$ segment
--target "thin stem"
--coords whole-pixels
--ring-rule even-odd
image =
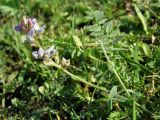
[[[63,68],[59,65],[53,62],[53,63],[51,64],[59,69],[63,70],[62,71],[70,76],[75,80],[89,85],[93,87],[103,91],[108,92],[106,89],[107,88],[101,87],[100,87],[91,83],[86,81],[86,80],[75,75],[71,73],[65,69]]]
[[[136,102],[134,98],[133,99],[133,105],[132,118],[134,120],[136,120]]]
[[[124,84],[120,77],[118,73],[111,62],[106,52],[102,42],[100,41],[101,46],[103,50],[103,51],[108,63],[112,66],[112,69],[115,75],[123,88],[129,97],[131,96]]]
[[[111,63],[113,71],[115,75],[119,81],[123,88],[126,92],[129,98],[131,96],[127,89],[126,88],[119,75],[118,74],[118,73],[112,64],[105,50],[102,42],[100,41],[103,51],[108,62]],[[135,105],[140,108],[147,112],[148,114],[153,115],[152,112],[151,112],[148,110],[144,108],[140,105],[138,103],[137,104],[135,100],[134,103],[135,101],[134,105],[135,103],[134,108],[135,106]],[[134,109],[136,109],[135,107]],[[135,114],[135,113],[134,112],[134,114]]]

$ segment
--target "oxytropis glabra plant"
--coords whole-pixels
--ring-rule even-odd
[[[44,61],[45,61],[44,64],[45,62],[46,64],[46,60],[50,59],[49,61],[53,60],[51,59],[57,57],[58,57],[58,53],[57,50],[56,50],[54,45],[52,45],[45,49],[39,44],[38,40],[38,36],[42,34],[44,31],[46,27],[45,25],[44,25],[40,27],[36,19],[37,18],[29,18],[25,16],[24,16],[22,21],[16,26],[15,25],[15,30],[24,34],[25,36],[25,42],[29,44],[31,47],[36,46],[38,50],[32,51],[32,57],[35,59],[40,59]],[[68,60],[63,57],[62,58],[60,62],[58,59],[58,63],[60,63],[63,68],[65,65],[65,67],[70,65],[70,60]]]
[[[27,44],[29,44],[32,49],[32,55],[33,59],[39,61],[43,61],[44,64],[48,66],[54,66],[59,69],[60,69],[65,73],[75,79],[72,79],[86,84],[96,88],[104,91],[107,92],[106,88],[100,87],[91,83],[84,79],[75,75],[65,69],[69,66],[70,66],[70,60],[63,57],[60,59],[57,51],[54,45],[46,46],[45,47],[40,44],[41,43],[43,43],[43,41],[39,42],[40,38],[38,38],[43,32],[45,28],[45,25],[44,25],[41,27],[39,27],[39,25],[35,18],[31,18],[23,17],[23,19],[21,23],[17,26],[16,25],[15,30],[22,33],[26,36],[26,40],[25,40]],[[77,41],[79,41],[75,36],[74,38],[76,42],[80,50],[80,46],[83,46]]]

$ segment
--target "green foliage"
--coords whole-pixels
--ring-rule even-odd
[[[0,22],[1,26],[0,33],[0,103],[0,119],[18,120],[25,119],[37,120],[38,119],[47,119],[51,120],[56,119],[74,119],[78,120],[85,119],[89,120],[93,119],[97,120],[101,119],[116,120],[129,120],[159,119],[160,113],[160,81],[160,51],[159,44],[160,28],[159,24],[160,14],[159,10],[160,6],[159,0],[136,0],[132,1],[128,0],[97,0],[83,0],[79,1],[69,0],[27,0],[23,1],[17,0],[1,0],[0,5]],[[14,31],[14,26],[18,24],[21,20],[23,15],[37,18],[40,24],[45,23],[46,27],[44,34],[37,39],[44,48],[54,45],[58,52],[54,62],[49,59],[45,61],[33,59],[32,54],[33,48],[23,42],[24,36]],[[67,68],[60,67],[59,62],[62,57],[69,59],[71,65]]]

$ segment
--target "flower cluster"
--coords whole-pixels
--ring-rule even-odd
[[[46,27],[45,25],[44,25],[40,27],[37,21],[36,22],[36,18],[31,18],[23,17],[23,19],[16,27],[15,25],[15,30],[19,32],[24,33],[26,36],[26,40],[27,44],[29,42],[32,48],[32,43],[38,44],[38,45],[35,46],[40,46],[37,50],[38,51],[32,51],[32,55],[34,59],[37,59],[46,61],[46,59],[50,59],[51,60],[56,56],[58,52],[56,50],[54,46],[48,47],[47,49],[43,49],[40,44],[38,42],[37,40],[35,43],[35,39],[37,35],[38,34],[42,33]],[[61,66],[65,68],[69,66],[70,64],[70,60],[68,60],[63,57],[59,63],[61,64]]]
[[[33,42],[34,40],[34,36],[35,38],[36,34],[39,34],[43,32],[46,27],[45,25],[44,25],[40,27],[36,20],[36,18],[28,18],[24,16],[22,21],[21,21],[19,25],[15,26],[15,30],[19,32],[21,32],[25,34],[27,39],[26,40],[30,41],[28,42]]]
[[[51,58],[57,54],[57,52],[55,48],[53,47],[55,46],[50,46],[52,47],[47,48],[49,49],[43,50],[43,48],[39,48],[37,51],[33,51],[32,54],[35,59],[40,59],[47,58]]]

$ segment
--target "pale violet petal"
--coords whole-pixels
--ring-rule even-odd
[[[41,48],[39,48],[38,53],[39,58],[42,58],[44,54],[44,50]]]
[[[32,21],[33,25],[34,24],[38,23],[36,22],[36,18],[33,18]]]
[[[20,32],[20,26],[18,24],[16,27],[15,25],[15,30],[19,32]]]
[[[32,57],[33,55],[34,59],[38,59],[38,55],[37,51],[33,51],[35,52],[32,52]]]
[[[34,24],[34,28],[37,32],[38,31],[40,27],[39,27],[38,23],[36,23]]]

